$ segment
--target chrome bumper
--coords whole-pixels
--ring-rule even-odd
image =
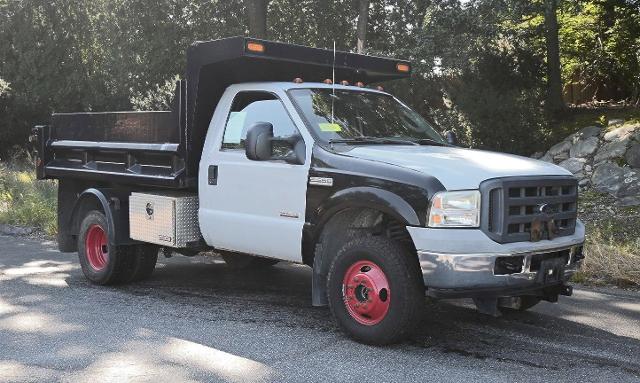
[[[576,257],[584,242],[584,226],[579,221],[574,235],[538,242],[524,242],[501,244],[494,242],[479,230],[451,230],[408,227],[418,253],[419,261],[428,295],[441,297],[450,296],[464,297],[481,295],[510,296],[523,292],[542,289],[548,286],[558,285],[568,281],[582,263]],[[533,260],[539,260],[541,255],[569,250],[568,262],[558,261],[552,271],[547,270],[548,262],[533,266]],[[512,273],[496,272],[496,260],[503,258],[522,257],[522,267]],[[549,272],[563,275],[542,275]]]
[[[503,254],[446,254],[418,251],[419,260],[425,285],[429,289],[436,290],[434,295],[445,295],[446,291],[437,290],[455,290],[450,293],[476,290],[478,292],[495,290],[496,295],[505,292],[539,288],[568,281],[580,265],[580,261],[576,261],[575,256],[582,245],[577,245],[566,248],[552,249],[542,252]],[[549,281],[543,273],[548,271],[542,267],[535,271],[531,269],[533,257],[537,255],[569,250],[568,262],[562,265],[562,275],[553,276]],[[504,257],[519,257],[523,256],[523,266],[521,271],[509,274],[496,274],[496,259]]]

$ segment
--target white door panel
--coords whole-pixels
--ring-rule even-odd
[[[273,102],[257,102],[252,106],[234,107],[235,96],[243,90],[255,92],[240,85],[228,89],[221,101],[210,125],[200,165],[199,190],[200,202],[199,218],[202,235],[207,243],[215,248],[269,257],[296,262],[302,262],[302,233],[305,221],[306,193],[312,143],[306,131],[299,128],[303,124],[284,94],[280,94],[278,104],[283,109],[276,109]],[[253,161],[248,159],[238,140],[238,134],[244,137],[249,124],[258,121],[273,122],[275,135],[283,135],[288,130],[299,130],[305,140],[307,153],[304,165],[294,165],[279,161]],[[217,181],[215,185],[209,185],[206,177],[209,166],[217,166]],[[230,131],[225,134],[229,111],[233,113],[230,124]],[[231,143],[222,147],[222,141]]]
[[[277,162],[260,162],[248,160],[243,151],[222,151],[218,156],[218,185],[209,185],[205,191],[200,190],[201,197],[212,203],[205,203],[201,216],[207,223],[206,238],[207,242],[224,249],[295,261],[301,261],[301,250],[302,230],[305,221],[306,191],[308,168],[298,165],[293,165]]]

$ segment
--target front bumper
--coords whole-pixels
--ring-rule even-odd
[[[562,284],[571,277],[580,265],[579,257],[584,243],[584,225],[578,220],[574,235],[536,242],[521,242],[501,244],[490,239],[481,230],[471,229],[439,229],[407,227],[418,252],[419,261],[428,295],[440,297],[461,297],[485,295],[504,296],[523,294],[550,286]],[[496,269],[496,261],[512,258],[522,262],[522,267],[511,274]]]

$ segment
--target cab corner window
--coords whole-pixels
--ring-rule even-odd
[[[274,134],[275,137],[287,137],[298,133],[298,131],[288,114],[282,103],[275,95],[265,92],[241,92],[236,95],[232,105],[225,128],[222,145],[222,149],[244,149],[247,132],[256,122],[267,122],[273,124]]]

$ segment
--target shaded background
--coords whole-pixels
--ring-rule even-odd
[[[388,89],[444,130],[455,129],[466,145],[529,155],[570,132],[578,120],[592,120],[614,109],[636,114],[640,96],[640,1],[636,0],[334,0],[155,0],[0,0],[0,157],[25,146],[31,126],[47,122],[52,112],[165,109],[176,79],[184,72],[186,48],[194,41],[246,35],[325,48],[337,45],[338,49],[410,59],[414,64],[414,77],[386,85]]]

